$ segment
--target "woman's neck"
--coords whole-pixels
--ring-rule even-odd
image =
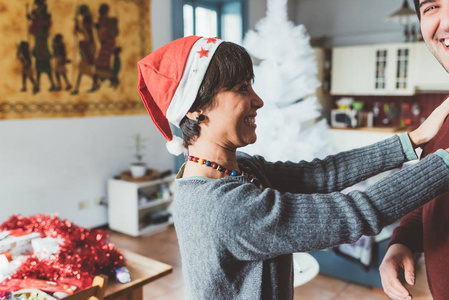
[[[188,149],[189,155],[213,162],[230,170],[234,169],[238,169],[238,165],[236,157],[236,149],[232,149],[209,142],[208,143],[197,140],[194,145],[189,146]],[[227,176],[229,176],[217,170],[198,163],[186,160],[187,162],[184,171],[183,177],[200,176],[217,179]]]

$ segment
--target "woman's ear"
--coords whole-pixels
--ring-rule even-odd
[[[190,120],[195,121],[198,126],[202,121],[206,120],[205,119],[205,115],[203,115],[201,111],[197,111],[193,112],[188,112],[186,115]]]
[[[193,121],[197,121],[196,120],[200,114],[200,112],[196,111],[194,112],[189,112],[186,114],[187,118],[188,118]]]

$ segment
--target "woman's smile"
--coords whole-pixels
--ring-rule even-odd
[[[244,121],[247,124],[251,125],[255,127],[258,126],[255,123],[255,116],[249,116],[245,118]]]

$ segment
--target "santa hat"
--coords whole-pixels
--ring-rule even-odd
[[[172,134],[169,122],[178,127],[181,121],[190,109],[196,98],[198,91],[210,62],[218,46],[222,41],[218,38],[206,38],[195,36],[189,36],[173,41],[153,52],[138,62],[138,90],[145,106],[154,123],[167,140],[167,148],[170,153],[177,155],[183,153],[182,139]]]

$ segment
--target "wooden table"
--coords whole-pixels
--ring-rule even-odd
[[[135,253],[130,251],[122,250],[124,256],[126,261],[126,266],[130,272],[131,276],[131,281],[127,283],[123,284],[113,280],[110,280],[106,290],[104,300],[143,300],[143,286],[146,284],[164,276],[172,272],[172,266],[160,262]]]

